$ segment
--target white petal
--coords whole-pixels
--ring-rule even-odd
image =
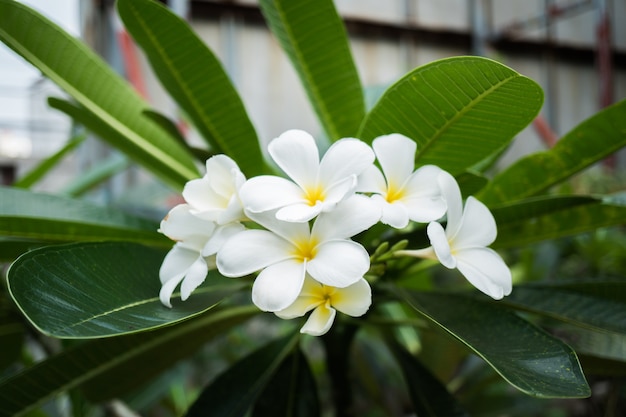
[[[299,203],[293,204],[283,207],[277,211],[275,215],[277,219],[282,221],[300,223],[307,222],[315,217],[322,211],[323,203],[319,202],[313,206],[306,203]]]
[[[374,162],[375,156],[371,148],[365,143],[357,139],[345,138],[335,142],[326,152],[320,163],[319,170],[319,180],[321,185],[330,185],[342,180],[347,177],[353,175],[358,176]]]
[[[291,319],[297,317],[301,317],[309,311],[316,307],[321,303],[325,301],[323,286],[312,278],[307,274],[298,298],[291,305],[284,309],[274,313],[279,317],[285,319]]]
[[[200,257],[200,253],[197,251],[191,250],[184,247],[179,244],[175,244],[165,257],[161,265],[159,272],[160,281],[163,284],[175,278],[178,279],[178,277],[182,278],[194,262]]]
[[[357,177],[357,182],[356,192],[375,193],[382,194],[386,193],[387,189],[387,185],[384,177],[380,170],[374,165],[371,165],[363,171],[364,172]]]
[[[407,208],[402,202],[398,201],[391,203],[389,203],[380,196],[380,200],[382,205],[382,211],[381,222],[397,229],[401,229],[407,226],[409,222],[409,216]],[[379,198],[378,196],[374,196],[371,198]]]
[[[343,313],[353,317],[359,317],[366,313],[371,304],[371,289],[368,283],[365,279],[361,278],[359,281],[345,288],[338,288],[331,298],[331,303],[334,308]]]
[[[283,171],[295,182],[303,189],[313,185],[317,182],[317,176],[319,168],[319,152],[317,146],[313,137],[306,132],[299,130],[289,130],[270,142],[268,146],[268,150],[272,158]]]
[[[178,284],[182,281],[184,275],[180,275],[165,282],[162,286],[159,293],[159,297],[162,304],[167,307],[171,308],[172,306],[170,300],[173,293]]]
[[[207,177],[213,190],[220,195],[226,198],[227,202],[236,191],[237,187],[245,178],[241,172],[236,162],[226,155],[216,155],[206,160],[206,173],[205,177]]]
[[[372,145],[376,154],[377,159],[380,164],[388,184],[392,184],[396,187],[400,187],[411,174],[414,170],[415,160],[416,143],[412,140],[400,134],[392,134],[379,137],[374,140]]]
[[[411,220],[424,223],[440,219],[445,213],[447,206],[445,201],[442,195],[438,180],[439,173],[443,170],[435,166],[431,165],[426,165],[416,170],[409,178],[404,186],[404,197],[400,200],[407,208]]]
[[[185,301],[191,294],[206,278],[208,272],[208,268],[207,264],[203,258],[199,257],[191,266],[182,282],[181,287],[181,300]]]
[[[368,229],[379,221],[381,214],[380,205],[371,199],[362,195],[355,195],[338,204],[333,211],[321,213],[314,223],[311,233],[314,239],[320,242],[335,239],[342,239],[349,238]]]
[[[276,312],[284,309],[291,305],[297,298],[303,285],[305,273],[305,263],[294,261],[296,260],[288,260],[271,265],[265,269],[256,277],[252,290],[252,301],[260,309],[264,311]]]
[[[248,212],[247,214],[250,219],[260,225],[289,242],[301,242],[309,239],[310,233],[309,224],[305,222],[288,222],[277,219],[276,213],[272,211],[267,211],[269,212],[257,213]]]
[[[447,172],[442,170],[438,176],[438,181],[441,188],[442,195],[447,205],[447,219],[446,234],[450,239],[454,236],[460,227],[463,211],[462,196],[458,185],[454,177]]]
[[[438,220],[438,219],[442,218],[446,211],[447,207],[446,202],[440,197],[422,197],[420,198],[415,198],[403,199],[402,201],[407,211],[409,219],[416,222],[425,223]]]
[[[484,247],[490,245],[495,240],[497,233],[497,229],[495,219],[487,207],[481,202],[470,196],[467,200],[465,206],[460,227],[453,239],[453,246],[455,250],[459,250],[469,247]]]
[[[215,222],[220,225],[224,225],[232,222],[241,221],[245,219],[242,203],[237,193],[231,197],[225,209],[218,213]]]
[[[324,211],[329,211],[333,209],[336,204],[353,194],[357,183],[357,177],[353,175],[344,178],[339,181],[334,183],[325,190],[325,195],[323,203]]]
[[[220,273],[228,277],[239,277],[244,276],[273,264],[287,259],[293,256],[294,248],[290,243],[270,232],[262,230],[246,230],[233,236],[223,244],[217,255],[217,267]]]
[[[451,269],[456,267],[457,263],[455,259],[452,255],[450,246],[444,229],[438,222],[430,222],[427,228],[427,234],[428,236],[434,251],[440,263],[446,267]]]
[[[315,336],[320,336],[328,332],[333,323],[336,314],[336,310],[332,308],[328,308],[323,304],[313,310],[305,324],[300,331],[302,333],[309,334]]]
[[[322,243],[316,248],[317,252],[314,258],[307,263],[307,271],[314,279],[323,284],[341,288],[349,286],[359,280],[368,271],[370,264],[369,255],[365,249],[359,244],[355,242],[347,240],[337,240]]]
[[[243,184],[239,192],[240,197],[245,210],[256,213],[264,212],[297,203],[307,203],[306,197],[301,188],[289,180],[275,176],[264,175],[251,178]]]
[[[236,234],[245,230],[245,228],[242,224],[238,223],[230,223],[222,226],[218,226],[215,230],[214,234],[208,239],[205,245],[202,250],[202,256],[207,257],[216,254],[226,241]]]
[[[512,279],[510,270],[503,260],[496,252],[489,248],[473,248],[463,250],[456,254],[457,262],[457,267],[459,270],[471,284],[484,293],[495,299],[501,299],[502,297],[510,294],[512,289]]]
[[[197,216],[206,220],[215,221],[221,212],[227,207],[229,199],[215,192],[207,178],[202,178],[189,181],[185,184],[182,195],[185,200],[191,207],[192,213]]]
[[[200,250],[204,243],[211,235],[214,231],[216,226],[213,222],[195,217],[190,211],[191,207],[186,204],[180,204],[173,208],[163,220],[161,221],[159,231],[171,239],[177,241],[184,241],[188,247]]]

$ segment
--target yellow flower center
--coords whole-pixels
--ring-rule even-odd
[[[387,188],[387,192],[385,198],[387,202],[392,203],[400,199],[404,196],[404,191],[402,187],[398,187],[394,184],[393,183],[389,183]]]
[[[312,260],[315,256],[317,251],[317,241],[311,238],[307,240],[303,240],[299,242],[295,242],[296,249],[295,252],[295,257],[299,260],[303,262]]]
[[[305,198],[310,206],[315,206],[319,202],[324,202],[325,196],[323,188],[318,185],[316,185],[312,187],[307,187],[306,192]]]

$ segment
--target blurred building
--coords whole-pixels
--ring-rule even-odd
[[[517,138],[502,163],[508,163],[522,155],[551,146],[556,138],[607,105],[626,97],[626,0],[336,0],[337,8],[345,20],[354,56],[370,105],[386,87],[415,67],[443,57],[472,54],[491,57],[536,80],[546,91],[546,101],[540,118]],[[320,135],[321,130],[291,64],[267,29],[255,0],[167,0],[168,5],[186,19],[220,59],[240,94],[261,139],[267,142],[289,128],[301,128]],[[161,87],[139,49],[132,44],[116,18],[112,0],[80,1],[81,36],[115,68],[127,77],[155,108],[175,119],[180,118],[176,107]],[[34,117],[29,129],[8,134],[30,137],[31,156],[47,154],[58,140],[42,139]],[[6,123],[0,114],[0,166],[17,165],[14,175],[19,176],[23,155],[5,149]],[[82,150],[74,168],[81,169],[98,163],[109,150],[92,142],[87,150]],[[115,192],[133,184],[138,176],[134,173],[112,186]],[[33,100],[44,100],[48,87],[34,87]],[[55,130],[70,129],[67,120],[45,134],[53,135]],[[199,141],[191,130],[189,141]],[[37,114],[45,114],[38,106]]]

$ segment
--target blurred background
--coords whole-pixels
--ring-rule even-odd
[[[437,59],[458,55],[483,55],[499,61],[538,82],[545,89],[546,99],[540,117],[517,137],[497,169],[526,154],[552,146],[560,136],[602,108],[626,97],[626,0],[366,0],[336,0],[336,5],[346,24],[354,56],[370,107],[384,90],[411,69]],[[167,5],[188,21],[218,56],[242,97],[261,140],[265,143],[289,128],[301,128],[320,137],[321,131],[291,64],[267,29],[255,0],[166,0]],[[0,47],[0,179],[3,184],[11,184],[40,161],[63,147],[77,131],[66,116],[47,107],[46,97],[62,95],[61,91],[5,47]],[[192,143],[202,143],[156,80],[142,54],[119,23],[112,0],[29,0],[24,1],[84,40],[132,84],[153,107],[175,120]],[[92,197],[107,203],[116,200],[133,199],[160,204],[168,194],[156,185],[144,194],[128,191],[153,180],[96,140],[87,139],[51,174],[32,188],[41,190],[74,193],[80,188],[73,184],[79,174],[106,165],[112,174],[90,191]],[[605,162],[609,168],[623,166],[626,159],[623,153]]]

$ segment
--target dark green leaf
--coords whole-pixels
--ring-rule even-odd
[[[298,334],[291,333],[285,337],[275,340],[242,359],[217,377],[211,384],[204,389],[196,401],[187,412],[186,417],[222,417],[227,416],[232,417],[245,416],[250,408],[280,365],[295,347],[298,340]]]
[[[185,182],[198,176],[193,160],[186,150],[156,124],[142,114],[147,107],[131,87],[91,50],[84,44],[38,13],[18,2],[7,0],[0,0],[0,40],[28,61],[75,99],[92,117],[113,131],[120,140],[116,142],[116,146],[123,143],[126,148],[132,148],[142,156],[140,161],[169,184],[181,188]]]
[[[102,207],[89,202],[41,193],[36,193],[24,190],[0,187],[0,236],[30,240],[51,241],[124,240],[164,247],[170,247],[172,242],[157,232],[158,224],[143,218],[132,216],[111,208]]]
[[[8,286],[12,296],[26,317],[43,333],[61,338],[83,338],[104,337],[136,332],[163,326],[197,315],[213,307],[241,287],[232,281],[209,274],[208,285],[200,288],[185,302],[174,301],[174,308],[170,309],[162,305],[159,299],[159,269],[165,252],[134,244],[106,242],[52,246],[34,250],[23,255],[12,264],[8,273]]]
[[[395,289],[398,295],[406,301],[420,313],[468,347],[495,369],[509,383],[529,395],[546,398],[576,398],[590,396],[590,391],[574,351],[567,345],[526,321],[496,305],[453,294],[424,293]]]
[[[550,317],[559,320],[580,326],[602,331],[616,332],[626,336],[626,281],[605,281],[595,280],[581,283],[517,285],[511,295],[502,300],[504,304]]]
[[[220,63],[204,43],[199,39],[186,22],[162,5],[152,0],[119,0],[117,5],[120,16],[129,32],[145,52],[156,74],[165,88],[185,111],[198,130],[211,146],[214,152],[224,153],[235,159],[242,170],[248,176],[257,175],[263,171],[264,163],[255,129],[249,119],[243,104]]]
[[[76,197],[81,195],[100,184],[109,179],[113,176],[127,169],[131,163],[123,154],[114,153],[105,159],[100,161],[93,167],[76,178],[71,182],[63,187],[60,192],[64,194]]]
[[[594,163],[606,157],[626,145],[626,100],[605,109],[584,121],[558,141],[552,149],[524,157],[496,176],[478,197],[489,205],[520,199],[535,195],[564,180]]]
[[[280,416],[299,417],[315,417],[320,415],[319,402],[315,380],[305,356],[300,349],[295,349],[281,364],[268,383],[256,402],[252,412],[252,417]]]
[[[364,97],[356,68],[352,58],[346,32],[341,19],[336,11],[332,0],[316,0],[314,8],[307,2],[284,0],[260,0],[260,6],[268,25],[281,44],[298,73],[313,106],[328,136],[332,141],[345,137],[354,137],[365,114]]]
[[[564,208],[558,211],[550,212],[530,218],[523,216],[517,221],[512,220],[502,224],[498,223],[498,237],[493,246],[499,248],[525,245],[544,240],[558,238],[595,230],[602,227],[620,225],[626,223],[626,206],[605,204],[598,200],[594,203],[588,203],[584,197],[575,202],[571,208]],[[547,199],[548,205],[540,204],[536,207],[533,202],[529,207],[541,213],[546,208],[558,208],[559,200],[551,201]],[[511,213],[516,212],[515,208],[511,205]],[[553,202],[557,202],[557,206],[551,206]],[[560,202],[566,202],[567,198]]]
[[[475,194],[487,184],[488,180],[487,178],[479,174],[472,172],[467,171],[462,173],[456,177],[458,183],[464,198]]]
[[[512,203],[501,205],[491,209],[491,211],[498,225],[503,225],[509,223],[515,223],[521,220],[530,219],[579,206],[583,206],[589,204],[596,204],[600,202],[598,199],[586,196],[570,196],[556,195],[554,196],[543,196],[530,198]]]
[[[443,384],[434,376],[410,353],[397,343],[390,343],[391,349],[399,364],[407,384],[416,415],[421,417],[460,416],[468,416],[456,399],[451,395]]]
[[[66,155],[72,151],[85,140],[86,136],[85,134],[81,134],[70,139],[62,148],[52,155],[42,161],[38,165],[23,176],[19,178],[16,182],[12,184],[14,187],[25,188],[29,188],[43,177],[63,159]]]
[[[93,340],[80,344],[37,364],[21,373],[0,382],[0,416],[21,416],[34,409],[53,396],[67,390],[81,386],[85,389],[88,397],[93,401],[103,401],[126,393],[140,383],[144,383],[177,361],[189,355],[209,340],[221,335],[230,328],[242,322],[258,312],[257,308],[243,308],[223,310],[219,308],[208,313],[172,326],[154,331],[99,340]]]
[[[477,57],[455,57],[437,61],[415,69],[391,86],[367,116],[360,130],[359,138],[369,142],[381,135],[400,133],[417,141],[418,149],[416,160],[419,165],[435,164],[455,175],[462,172],[507,146],[514,136],[531,122],[539,111],[543,102],[543,92],[536,83],[505,66],[489,59]]]

